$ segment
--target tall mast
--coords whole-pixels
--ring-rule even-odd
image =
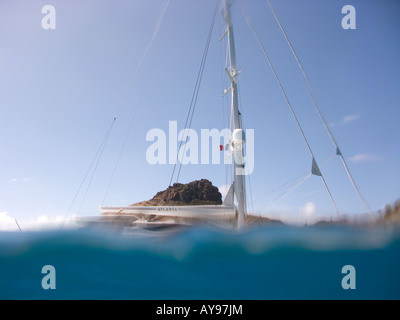
[[[224,4],[223,13],[225,21],[227,25],[227,29],[225,33],[228,37],[229,53],[229,60],[230,66],[226,71],[231,83],[230,91],[232,96],[231,100],[233,113],[233,125],[232,144],[234,164],[234,190],[237,201],[237,208],[238,212],[237,221],[239,228],[243,226],[245,222],[246,212],[246,201],[245,178],[244,148],[245,138],[245,134],[242,128],[241,117],[238,106],[238,96],[237,77],[235,47],[233,30],[230,12],[230,5],[227,0],[224,0]]]

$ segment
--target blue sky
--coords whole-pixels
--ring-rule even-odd
[[[108,1],[23,1],[0,0],[0,211],[4,216],[27,220],[42,216],[97,215],[132,118],[132,126],[104,203],[108,205],[126,205],[151,198],[157,192],[168,187],[173,165],[150,165],[146,160],[146,151],[151,143],[146,140],[146,133],[155,127],[168,131],[168,121],[178,121],[178,130],[183,129],[196,80],[214,7],[215,1],[170,0],[157,36],[149,47],[155,29],[167,0]],[[400,89],[399,55],[400,3],[394,0],[335,1],[271,1],[309,77],[321,109],[338,143],[359,188],[374,211],[397,199],[400,194]],[[260,0],[242,1],[236,0],[232,9],[237,49],[237,63],[241,72],[239,82],[241,108],[245,127],[255,131],[255,169],[250,178],[251,186],[248,190],[248,207],[257,213],[270,215],[283,214],[294,219],[305,214],[335,214],[334,208],[320,178],[313,176],[295,190],[283,197],[311,168],[311,158],[264,56],[241,12],[246,13],[259,34],[306,134],[322,172],[341,212],[355,214],[366,211],[354,192],[338,156],[323,165],[335,152],[307,94],[303,77],[290,50],[265,1]],[[192,128],[196,130],[227,127],[223,110],[228,104],[220,95],[228,86],[225,72],[224,41],[218,41],[224,29],[218,12],[197,103]],[[182,168],[180,183],[205,178],[221,188],[231,180],[225,166],[221,165],[187,165]],[[117,118],[84,200],[88,178],[73,203],[75,195],[115,115]],[[356,30],[344,30],[341,25],[343,5],[352,4],[356,10]],[[41,9],[48,3],[56,8],[56,30],[43,30]],[[149,49],[139,65],[145,47]]]

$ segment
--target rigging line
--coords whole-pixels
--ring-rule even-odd
[[[208,35],[205,48],[203,54],[200,66],[197,77],[188,112],[185,123],[185,127],[183,132],[183,136],[185,136],[185,132],[190,129],[196,104],[199,91],[204,68],[209,46],[216,15],[218,2],[217,1],[215,8]],[[169,184],[170,187],[175,173],[176,168],[179,158],[179,154],[182,146],[183,138],[180,142],[179,147],[177,151],[176,161],[175,161],[172,173]],[[177,175],[176,181],[178,182],[181,169],[182,163],[180,163]],[[186,148],[186,143],[182,156],[183,158]],[[189,128],[187,127],[189,121]],[[190,118],[190,123],[189,120]]]
[[[145,57],[149,51],[153,44],[157,36],[162,23],[164,19],[165,14],[170,2],[170,0],[168,0],[161,13],[159,17],[155,28],[153,32],[151,40],[149,42],[142,53],[142,54],[138,63],[131,78],[130,77],[130,82],[132,82],[135,78],[138,71]]]
[[[312,88],[309,78],[305,71],[305,70],[302,65],[299,58],[296,53],[286,33],[269,0],[266,0],[284,36],[297,62],[299,66],[306,81],[308,94],[313,103],[320,118],[321,119],[326,130],[331,139],[332,142],[335,148],[339,147],[338,146],[332,134],[330,129],[321,112],[317,102],[314,94]]]
[[[334,154],[329,157],[331,158],[329,158],[322,163],[321,166],[322,168],[324,166],[336,156],[336,153],[334,153]]]
[[[195,110],[197,104],[197,100],[200,89],[201,82],[203,75],[205,65],[207,57],[212,34],[214,26],[215,20],[218,4],[218,2],[216,2],[215,10],[214,11],[213,18],[211,23],[205,50],[204,52],[200,76],[194,102],[192,111],[189,124],[189,128],[186,130],[190,130]],[[182,166],[182,160],[179,164],[179,168],[177,176],[177,183],[179,180],[179,178]],[[186,147],[187,144],[184,145],[184,150],[182,154],[182,159],[185,153]]]
[[[224,70],[223,65],[224,56],[223,53],[223,49],[222,42],[219,47],[220,55],[220,68],[221,66],[220,75],[220,80],[221,92],[224,92],[225,84],[225,78],[222,70]],[[226,127],[226,122],[225,107],[224,100],[225,102],[224,95],[221,96],[222,106],[222,126],[225,127]],[[222,29],[221,24],[220,25],[220,34]]]
[[[311,155],[313,160],[315,161],[315,158],[304,132],[296,116],[293,108],[285,92],[277,74],[267,53],[258,35],[253,26],[246,15],[244,15],[245,19],[252,31],[257,40],[264,54],[265,58],[266,58],[278,84],[283,94],[292,114],[300,131],[309,151]],[[328,193],[335,208],[337,214],[339,214],[339,212],[336,204],[330,191],[322,174],[321,173],[321,178]]]
[[[118,165],[124,149],[135,118],[137,112],[141,104],[142,99],[145,91],[147,87],[159,53],[159,47],[152,64],[146,80],[145,79],[145,84],[138,101],[130,122],[125,138],[118,156],[114,167],[104,196],[101,205],[103,206],[109,191],[111,184],[116,172],[116,169]],[[149,51],[158,35],[161,26],[165,16],[165,14],[170,3],[170,0],[168,0],[161,13],[158,20],[151,39],[150,41],[144,50],[140,59],[130,80],[131,82],[135,78],[138,71],[145,57]]]
[[[115,175],[117,167],[121,158],[123,152],[125,148],[131,130],[139,108],[141,105],[142,100],[150,80],[152,72],[156,63],[156,59],[159,53],[159,51],[158,51],[156,56],[154,59],[147,77],[145,81],[144,87],[142,91],[131,119],[122,145],[115,164],[104,196],[101,205],[103,206],[109,191],[110,187]]]
[[[281,200],[287,196],[292,192],[302,185],[302,184],[312,176],[312,173],[310,173],[303,178],[305,179],[303,179],[296,184],[287,189],[287,190],[280,195],[278,197],[273,200],[273,203]]]
[[[71,212],[72,206],[73,206],[80,191],[85,181],[89,174],[96,159],[97,159],[100,152],[104,147],[110,135],[112,129],[114,125],[116,118],[117,117],[114,117],[111,124],[108,129],[107,132],[100,145],[96,152],[96,153],[88,169],[87,170],[85,175],[81,183],[78,188],[77,192],[76,192],[74,197],[69,207],[68,212]]]
[[[291,184],[291,183],[296,181],[300,178],[304,177],[309,173],[309,169],[308,171],[305,171],[299,175],[289,180],[278,186],[271,189],[271,190],[264,194],[254,199],[254,201],[257,201],[263,198],[268,196],[273,193],[281,189],[287,185]],[[320,166],[321,167],[325,166],[326,164],[336,156],[336,154],[333,154],[332,156],[323,162]],[[292,186],[288,188],[288,189],[292,188]]]
[[[168,0],[166,4],[163,8],[158,18],[157,23],[150,40],[144,49],[141,55],[139,60],[136,65],[134,71],[130,77],[129,76],[127,87],[123,95],[126,98],[130,90],[130,88],[133,83],[142,64],[154,43],[156,38],[157,38],[159,31],[163,21],[164,21],[165,14],[169,5],[170,1],[171,0]],[[121,105],[120,105],[117,110],[116,114],[118,117],[123,106]]]
[[[114,118],[107,134],[104,140],[104,142],[100,149],[100,152],[96,163],[91,176],[84,195],[81,202],[80,206],[78,210],[78,214],[79,216],[80,212],[85,200],[90,187],[95,174],[102,155],[109,137],[112,129],[114,125],[116,118],[115,116]]]
[[[16,218],[15,219],[14,218],[15,222],[18,227],[20,232],[22,232],[22,230]]]
[[[294,56],[305,79],[306,83],[307,91],[311,100],[312,100],[314,106],[333,144],[337,151],[337,155],[339,155],[341,159],[348,176],[353,186],[356,191],[358,196],[366,209],[371,213],[371,210],[366,200],[362,195],[357,186],[351,174],[347,164],[331,131],[321,111],[318,103],[316,99],[308,76],[306,72],[287,35],[277,15],[270,2],[270,0],[266,0],[286,40]]]
[[[266,193],[256,198],[254,201],[257,201],[269,195],[291,183],[294,182],[300,178],[307,175],[309,172],[309,170],[308,170],[297,176],[276,187],[275,187]]]

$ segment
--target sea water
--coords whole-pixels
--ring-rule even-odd
[[[193,227],[169,234],[130,234],[114,233],[104,230],[84,230],[25,232],[0,232],[0,299],[172,299],[220,299],[224,300],[271,299],[400,299],[400,231],[381,228],[358,228],[340,226],[308,227],[267,226],[238,231],[223,231],[205,227]]]

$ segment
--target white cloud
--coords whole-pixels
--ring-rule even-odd
[[[10,216],[9,215],[7,212],[0,212],[0,231],[17,231],[19,230],[14,218]]]
[[[48,229],[52,229],[67,228],[72,227],[75,216],[70,216],[66,217],[62,216],[50,217],[43,215],[30,220],[22,221],[18,220],[18,225],[16,218],[12,217],[6,212],[0,212],[0,231],[19,231],[19,226],[22,231],[34,231]]]
[[[314,203],[312,202],[307,202],[304,207],[303,207],[300,209],[303,216],[307,219],[308,219],[314,216],[316,212],[316,207]]]
[[[32,180],[31,178],[27,177],[20,179],[13,177],[15,178],[10,179],[9,182],[11,183],[15,183],[19,182],[26,183],[33,181]]]
[[[378,156],[373,154],[367,153],[360,153],[362,154],[357,154],[353,156],[348,158],[348,160],[354,163],[366,162],[377,161],[381,160],[381,157]]]
[[[331,127],[337,127],[345,125],[355,121],[359,119],[360,117],[360,115],[356,114],[352,115],[347,115],[343,117],[342,118],[339,122],[333,123],[330,124]]]
[[[68,225],[73,217],[55,216],[57,217],[49,217],[45,215],[40,215],[42,216],[37,217],[34,219],[28,221],[24,221],[20,223],[22,231],[23,230],[35,230],[52,229],[56,229],[61,228]]]
[[[348,115],[343,117],[341,123],[343,124],[347,124],[355,121],[359,119],[361,117],[358,115]]]
[[[321,219],[321,215],[317,211],[315,203],[311,201],[307,201],[304,206],[295,206],[297,207],[285,206],[275,207],[271,206],[266,209],[266,216],[270,218],[279,220],[285,223],[292,225],[297,225],[299,226],[307,224],[312,224]]]

